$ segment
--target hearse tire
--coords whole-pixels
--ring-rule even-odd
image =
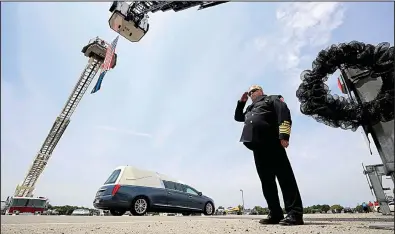
[[[209,202],[207,202],[204,207],[204,215],[208,216],[212,216],[214,213],[214,207],[213,203]]]
[[[148,210],[149,204],[148,198],[141,196],[139,197],[137,197],[132,201],[131,210],[130,210],[133,216],[142,216],[146,214]]]
[[[125,214],[126,212],[127,211],[119,210],[111,209],[110,212],[111,215],[114,216],[121,216]]]

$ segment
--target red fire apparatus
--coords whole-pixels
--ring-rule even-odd
[[[5,212],[3,212],[7,215],[34,214],[42,214],[47,210],[48,206],[48,199],[41,197],[33,198],[35,197],[9,197],[6,202],[5,205]]]

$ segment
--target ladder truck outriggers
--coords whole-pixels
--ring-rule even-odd
[[[26,213],[31,214],[35,214],[44,212],[48,204],[48,200],[43,197],[33,198],[33,192],[38,179],[44,170],[56,146],[70,122],[70,119],[90,84],[103,64],[105,60],[108,47],[112,46],[98,37],[90,40],[88,44],[82,48],[82,53],[89,58],[88,62],[79,79],[60,114],[56,119],[49,133],[34,160],[26,176],[21,184],[17,186],[13,197],[7,197],[6,204],[5,214],[21,214]],[[116,64],[117,55],[114,51],[111,61],[110,68],[114,68]]]

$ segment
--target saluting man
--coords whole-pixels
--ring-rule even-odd
[[[263,194],[267,202],[270,213],[267,218],[259,221],[262,224],[303,225],[303,206],[296,180],[285,149],[289,144],[292,123],[290,111],[281,95],[265,95],[261,87],[257,85],[252,85],[249,90],[243,94],[237,105],[234,118],[239,122],[244,122],[244,126],[240,141],[249,149],[253,151],[257,172],[262,184]],[[276,177],[278,181],[282,191],[287,216],[284,218],[283,211],[280,205],[276,181]],[[243,111],[249,96],[253,103]]]

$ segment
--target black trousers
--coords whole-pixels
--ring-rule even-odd
[[[277,178],[282,191],[285,206],[285,210],[288,214],[292,213],[299,216],[303,216],[303,206],[296,180],[285,149],[281,145],[280,140],[274,139],[263,144],[255,145],[252,150],[253,151],[257,172],[261,181],[263,193],[272,216],[279,216],[283,214],[280,204],[276,179]]]

